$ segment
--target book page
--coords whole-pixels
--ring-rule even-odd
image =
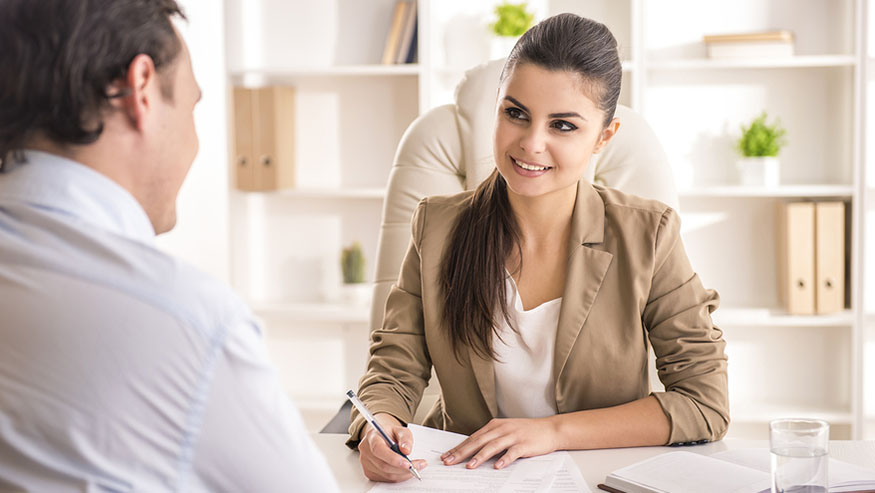
[[[445,466],[440,459],[441,454],[465,440],[465,435],[443,431],[411,424],[409,426],[414,438],[414,449],[410,455],[410,459],[425,459],[429,466],[421,471],[422,481],[413,478],[400,483],[382,483],[373,487],[369,492],[426,492],[430,493],[449,492],[460,492],[533,493],[550,491],[558,471],[565,465],[567,454],[556,453],[532,458],[520,459],[500,470],[494,469],[493,465],[497,457],[472,470],[467,469],[463,463],[452,466]]]
[[[660,491],[676,493],[700,493],[704,491],[715,493],[725,492],[740,493],[746,492],[757,493],[770,487],[770,474],[729,462],[690,452],[668,452],[615,471],[608,476],[606,484],[622,489],[629,486],[633,486],[640,490],[649,491]]]
[[[871,489],[875,489],[875,470],[863,468],[859,466],[835,459],[829,458],[829,478],[830,492],[836,492]],[[770,474],[771,462],[769,449],[738,449],[717,453],[710,456],[717,459],[756,469]]]

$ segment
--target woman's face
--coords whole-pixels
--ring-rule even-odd
[[[604,113],[589,96],[587,86],[578,75],[562,71],[550,71],[532,64],[523,63],[517,66],[506,79],[499,90],[494,140],[494,157],[499,171],[508,184],[509,192],[528,197],[536,197],[576,187],[593,153],[599,152],[619,128],[619,121],[615,118],[607,128],[603,128]]]

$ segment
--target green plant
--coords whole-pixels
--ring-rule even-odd
[[[516,4],[505,2],[496,6],[494,10],[497,20],[491,26],[492,31],[499,36],[512,37],[518,37],[525,33],[533,25],[534,14],[527,11],[527,2]]]
[[[360,283],[364,282],[365,261],[360,242],[355,242],[349,247],[343,248],[341,256],[341,264],[343,279],[344,283],[349,284]]]
[[[785,135],[786,131],[780,124],[777,118],[772,125],[766,123],[767,115],[764,111],[760,116],[754,119],[748,127],[741,125],[742,135],[737,144],[737,148],[743,156],[748,157],[777,156],[780,150],[786,143]]]

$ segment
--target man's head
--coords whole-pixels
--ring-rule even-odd
[[[192,111],[200,96],[186,46],[171,21],[172,16],[184,17],[175,0],[5,0],[0,11],[0,137],[0,159],[21,149],[34,148],[70,157],[106,175],[131,192],[145,210],[157,234],[174,227],[176,195],[198,150]]]

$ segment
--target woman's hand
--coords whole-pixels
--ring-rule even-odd
[[[397,482],[404,481],[412,477],[409,467],[409,463],[400,455],[391,450],[386,442],[377,430],[373,426],[367,425],[361,441],[358,446],[360,453],[360,462],[365,476],[372,481],[391,482]],[[412,433],[393,416],[383,413],[375,414],[375,419],[391,439],[398,443],[402,451],[406,455],[412,453],[413,440]],[[413,460],[414,468],[420,471],[427,466],[426,460]]]
[[[465,466],[470,469],[475,468],[499,453],[506,451],[494,465],[496,469],[504,468],[519,458],[543,455],[557,450],[557,428],[554,417],[531,419],[493,419],[457,446],[440,456],[446,466],[461,463],[473,455],[473,458]]]

